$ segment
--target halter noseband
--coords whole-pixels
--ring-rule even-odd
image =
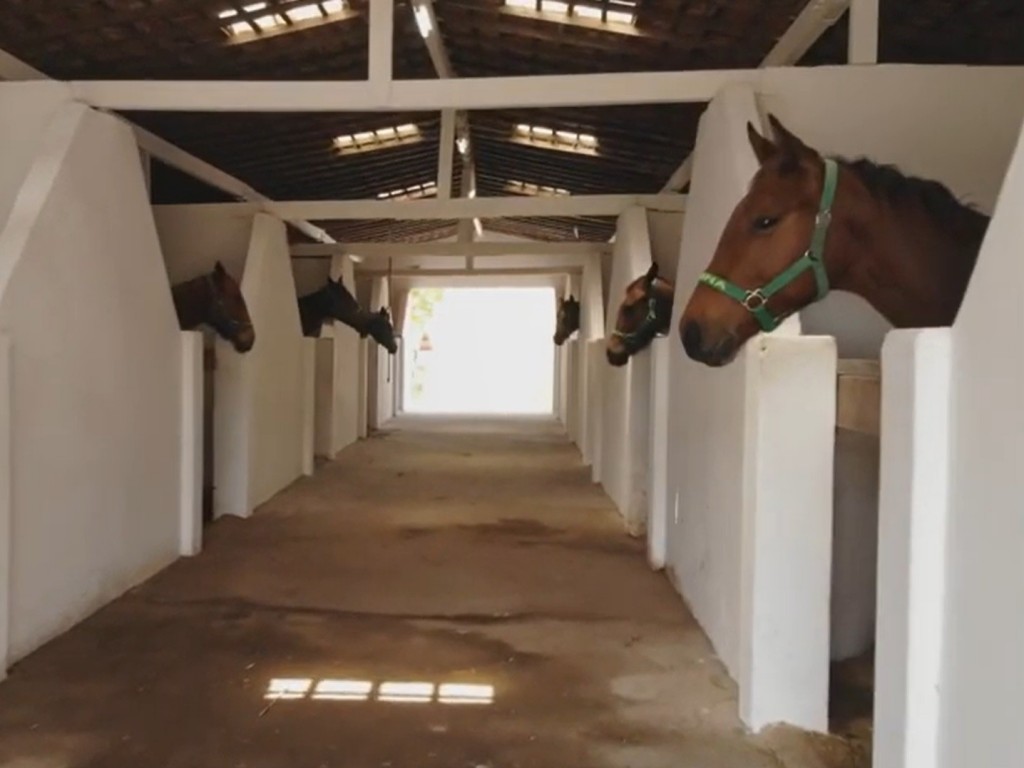
[[[768,332],[778,327],[788,315],[777,316],[768,311],[767,304],[772,297],[793,282],[808,269],[813,271],[817,286],[816,300],[821,300],[829,291],[829,281],[823,260],[825,240],[831,219],[831,210],[836,192],[838,169],[836,160],[824,158],[825,172],[824,183],[810,245],[800,258],[777,276],[761,287],[751,290],[744,289],[725,279],[706,271],[700,275],[697,282],[718,291],[740,303],[754,316],[763,331]]]

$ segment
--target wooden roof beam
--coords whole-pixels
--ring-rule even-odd
[[[763,73],[759,69],[670,71],[471,78],[440,80],[393,80],[385,93],[368,81],[339,81],[81,80],[68,82],[74,98],[102,109],[153,111],[266,112],[383,111],[462,109],[495,109],[520,107],[583,106],[707,102],[727,85],[741,82],[757,86]]]
[[[409,200],[338,200],[266,201],[258,203],[202,203],[188,206],[214,211],[231,212],[263,210],[286,220],[307,219],[324,221],[352,219],[396,219],[403,220],[497,218],[516,217],[601,216],[617,216],[630,207],[639,206],[663,212],[682,212],[685,207],[686,196],[675,194],[654,195],[610,194],[557,197],[522,197],[518,196],[461,198],[446,200],[431,199]]]
[[[595,257],[611,252],[611,245],[603,242],[500,242],[480,241],[469,243],[447,241],[443,242],[409,243],[375,242],[357,242],[322,244],[295,244],[291,246],[291,256],[296,257],[326,257],[336,255],[355,254],[366,258],[383,257],[407,258],[412,257],[461,257],[470,256],[485,257],[516,256],[547,256],[564,255],[582,257]]]

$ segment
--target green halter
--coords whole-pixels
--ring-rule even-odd
[[[720,292],[742,304],[755,318],[764,332],[775,330],[787,316],[774,316],[767,308],[767,303],[771,297],[789,285],[808,269],[813,271],[817,285],[817,300],[823,299],[829,290],[829,283],[823,259],[824,247],[836,190],[838,171],[836,161],[826,157],[824,185],[810,245],[799,259],[765,285],[752,290],[744,289],[725,279],[708,272],[703,272],[697,282]]]

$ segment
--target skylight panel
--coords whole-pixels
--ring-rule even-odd
[[[506,185],[506,190],[523,195],[553,197],[568,196],[571,194],[568,190],[563,188],[536,184],[519,180],[509,180]]]
[[[378,193],[377,198],[380,200],[412,200],[435,196],[437,192],[436,182],[432,181],[428,181],[420,184],[416,184],[405,188],[400,188]]]
[[[352,154],[411,144],[422,140],[422,134],[418,126],[410,123],[337,136],[334,140],[334,145],[342,155]]]
[[[222,29],[231,40],[240,42],[283,32],[297,31],[326,22],[344,18],[348,8],[346,0],[325,0],[321,2],[302,2],[298,0],[280,0],[272,6],[270,2],[255,2],[222,10],[217,13],[218,20],[229,22]]]
[[[517,124],[514,129],[512,138],[514,142],[551,149],[594,155],[598,153],[598,142],[597,137],[591,134],[561,130],[556,130],[547,127],[524,124]]]
[[[504,6],[519,13],[534,13],[539,18],[551,21],[584,23],[589,26],[605,26],[613,30],[617,27],[635,27],[637,8],[640,0],[586,0],[572,3],[561,0],[504,0]]]

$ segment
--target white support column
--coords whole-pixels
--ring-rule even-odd
[[[876,64],[878,60],[879,28],[879,0],[852,0],[849,13],[848,59],[850,64]]]
[[[369,61],[368,65],[369,81],[375,90],[386,92],[390,87],[393,77],[393,66],[394,0],[369,0]],[[343,100],[339,100],[339,106],[343,106]]]
[[[12,544],[12,492],[11,487],[12,471],[12,424],[13,410],[11,401],[12,397],[11,348],[10,338],[0,333],[0,681],[6,677],[9,654],[11,596]]]
[[[450,199],[452,195],[453,162],[454,158],[456,123],[456,110],[446,109],[441,112],[438,171],[437,176],[437,199]]]

